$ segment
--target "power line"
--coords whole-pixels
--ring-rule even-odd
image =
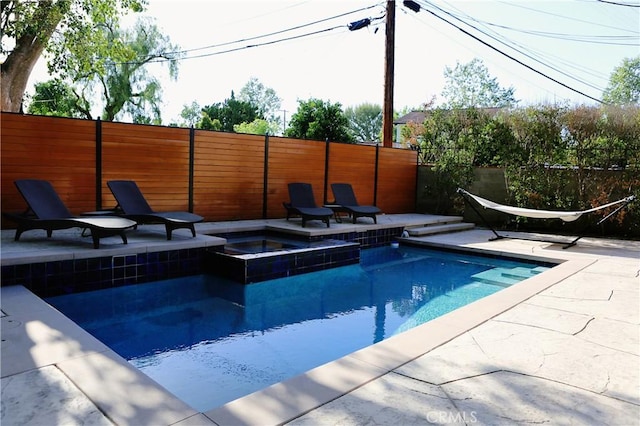
[[[314,21],[277,31],[247,38],[201,47],[172,52],[167,52],[167,54],[179,54],[216,48],[255,40],[285,33],[297,30],[332,20],[371,9],[380,6],[380,3],[365,7],[326,18]],[[314,32],[308,35],[312,35],[316,33]],[[342,26],[332,27],[337,28]]]
[[[466,30],[462,28],[431,10],[427,8],[422,8],[427,12],[457,29],[463,33],[500,54],[549,80],[585,97],[600,103],[605,103],[600,99],[596,98],[570,86],[536,69],[511,55],[499,49]],[[428,5],[440,10],[444,13],[448,13],[438,7],[427,1],[426,2]],[[469,25],[473,28],[475,27]]]
[[[589,21],[573,17],[569,17],[561,15],[547,11],[525,6],[516,2],[510,1],[512,2],[501,1],[497,2],[502,3],[511,7],[515,7],[523,9],[528,10],[541,14],[543,14],[576,22],[586,23],[590,25],[599,26],[604,28],[620,30],[620,28],[615,27],[597,22]],[[623,31],[627,31],[633,33],[637,33],[626,29],[622,29]]]
[[[563,75],[601,92],[603,91],[603,87],[597,87],[592,84],[549,64],[550,61],[546,60],[545,56],[527,47],[508,39],[498,32],[487,29],[497,36],[493,36],[485,32],[470,24],[451,12],[438,8],[438,9],[455,18],[466,25],[514,50],[522,55],[535,61],[546,67],[551,69]],[[555,60],[559,61],[572,68],[577,69],[584,73],[590,74],[595,77],[598,77],[589,70],[585,68],[580,68],[576,65],[566,61],[564,58],[555,58]],[[465,13],[461,13],[466,17],[472,21],[482,23],[478,20]],[[532,55],[536,55],[535,59]],[[544,58],[546,62],[542,62]]]
[[[467,15],[465,15],[475,22],[489,26],[530,35],[579,42],[585,42],[593,44],[604,44],[626,46],[640,46],[640,42],[637,35],[629,36],[616,35],[607,36],[585,35],[548,32],[524,29],[512,27],[476,19]],[[614,43],[615,40],[630,40],[635,42],[633,43]]]
[[[198,55],[190,56],[177,59],[180,60],[195,59],[200,58],[214,56],[238,51],[253,48],[260,47],[283,42],[311,36],[316,35],[323,33],[328,32],[341,28],[346,28],[346,24],[307,33],[279,39],[250,45],[242,46],[221,51],[206,53]],[[159,59],[156,61],[149,61],[152,62],[164,62],[168,59]]]
[[[602,0],[597,0],[598,2],[608,4],[619,6],[632,7],[636,8],[640,8],[640,4],[621,3],[612,1]]]

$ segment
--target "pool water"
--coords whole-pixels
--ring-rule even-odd
[[[211,276],[199,276],[55,297],[46,300],[170,391],[199,411],[206,411],[306,371],[421,324],[543,271],[549,267],[530,263],[402,246],[397,248],[385,247],[363,250],[359,264],[248,285],[244,285]]]

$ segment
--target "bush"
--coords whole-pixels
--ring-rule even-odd
[[[429,163],[436,174],[433,187],[424,190],[426,195],[450,201],[437,203],[442,208],[435,213],[450,213],[455,204],[451,200],[456,187],[469,187],[473,177],[473,166],[504,167],[506,176],[508,196],[507,202],[520,207],[556,210],[584,210],[632,195],[640,196],[640,107],[591,107],[581,106],[570,108],[562,106],[543,105],[502,111],[472,109],[447,111],[439,109],[429,112],[423,126],[413,126],[410,137],[420,146],[420,158],[423,163]],[[640,202],[634,202],[612,222],[602,225],[602,230],[621,236],[640,236]],[[515,222],[517,226],[535,223],[519,217]],[[595,221],[598,215],[591,215],[586,221]],[[563,229],[575,232],[574,227],[568,226]]]

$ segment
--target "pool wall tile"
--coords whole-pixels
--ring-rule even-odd
[[[360,263],[360,248],[358,244],[341,241],[339,245],[326,245],[309,249],[303,249],[269,253],[258,256],[237,256],[226,254],[216,250],[209,251],[206,256],[205,271],[214,274],[242,283],[247,284],[285,277],[352,264]]]
[[[89,258],[2,266],[1,286],[22,285],[42,297],[49,297],[64,294],[87,291],[200,274],[204,271],[202,267],[205,248],[174,250],[168,252],[154,252],[135,255],[124,255]]]
[[[240,282],[255,282],[357,263],[360,255],[360,248],[368,248],[389,244],[402,234],[403,228],[393,228],[310,237],[307,242],[313,243],[328,239],[332,239],[356,244],[350,248],[338,248],[307,252],[290,253],[276,258],[257,259],[247,263],[233,264],[214,259],[215,248],[196,248],[101,257],[60,260],[28,264],[6,265],[1,268],[1,286],[23,285],[42,297],[162,280],[200,274],[209,270]],[[244,235],[259,235],[254,230]]]

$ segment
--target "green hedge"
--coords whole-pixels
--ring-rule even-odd
[[[406,127],[404,137],[419,146],[421,163],[429,166],[428,184],[419,183],[417,200],[428,198],[429,211],[440,214],[463,214],[464,204],[455,193],[456,187],[471,188],[476,184],[475,167],[498,167],[504,169],[506,198],[496,201],[522,207],[555,210],[583,210],[632,195],[640,196],[640,107],[567,107],[544,105],[510,110],[430,110],[423,125]],[[600,235],[634,238],[640,236],[640,201],[636,201],[612,221],[601,226],[596,232]],[[504,219],[500,226],[522,229],[572,233],[598,219],[599,215],[590,215],[571,225],[557,225],[552,221],[528,220],[524,218]]]

